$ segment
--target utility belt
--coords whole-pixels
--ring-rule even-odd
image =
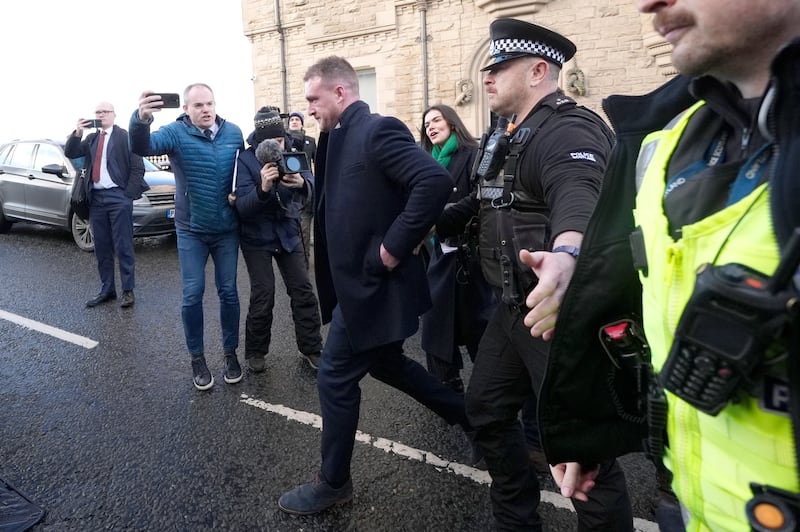
[[[501,301],[508,305],[522,305],[527,295],[535,286],[538,280],[531,268],[520,261],[519,256],[521,250],[535,251],[548,249],[549,233],[549,219],[541,213],[522,212],[512,208],[495,210],[496,224],[496,248],[480,248],[480,258],[483,271],[489,270],[493,273],[486,279],[493,285],[502,289]]]

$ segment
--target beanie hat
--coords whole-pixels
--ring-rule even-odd
[[[256,114],[254,118],[255,131],[254,136],[257,144],[263,140],[273,138],[283,137],[285,133],[283,122],[277,111],[267,107],[262,107]]]
[[[293,117],[294,116],[298,117],[301,123],[301,125],[304,125],[304,116],[301,112],[297,111],[290,113],[289,118]]]

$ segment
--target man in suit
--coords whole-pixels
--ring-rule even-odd
[[[336,56],[322,59],[309,68],[304,79],[309,114],[318,121],[321,131],[317,155],[315,207],[315,273],[323,321],[331,326],[320,361],[317,380],[323,422],[321,470],[314,481],[296,487],[279,498],[278,505],[284,511],[295,514],[312,514],[353,499],[350,466],[360,407],[359,381],[368,374],[406,393],[452,423],[470,430],[461,396],[427,372],[424,367],[403,355],[403,341],[417,331],[419,318],[431,305],[425,270],[421,256],[412,254],[415,247],[421,242],[443,208],[454,184],[447,171],[416,144],[407,127],[395,118],[371,114],[368,105],[360,99],[357,73],[345,59]]]
[[[85,303],[88,308],[116,299],[114,260],[115,253],[118,260],[122,287],[121,307],[128,308],[134,305],[134,277],[135,261],[133,241],[133,200],[138,199],[149,187],[144,180],[144,165],[141,157],[132,153],[129,147],[127,131],[115,125],[114,105],[101,101],[96,107],[95,116],[101,125],[98,132],[92,133],[82,140],[84,129],[91,125],[89,120],[79,119],[75,130],[69,135],[65,147],[65,155],[70,158],[84,157],[90,184],[90,224],[94,239],[95,251],[101,282],[100,292]]]

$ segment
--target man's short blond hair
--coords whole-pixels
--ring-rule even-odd
[[[355,70],[347,60],[341,57],[335,56],[329,56],[318,61],[309,67],[303,79],[304,83],[315,77],[319,77],[323,84],[328,86],[340,84],[347,88],[350,93],[355,96],[359,96],[359,89],[358,76]]]

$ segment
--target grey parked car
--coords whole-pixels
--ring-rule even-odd
[[[94,245],[89,223],[72,212],[70,206],[70,197],[74,181],[83,167],[82,159],[71,160],[64,155],[63,142],[48,140],[16,140],[0,146],[0,233],[7,233],[14,222],[25,221],[58,226],[70,230],[77,246],[84,251],[93,251]],[[146,181],[151,187],[142,197],[133,203],[134,236],[150,236],[174,233],[175,195],[174,175],[158,168],[148,160],[144,159]]]

